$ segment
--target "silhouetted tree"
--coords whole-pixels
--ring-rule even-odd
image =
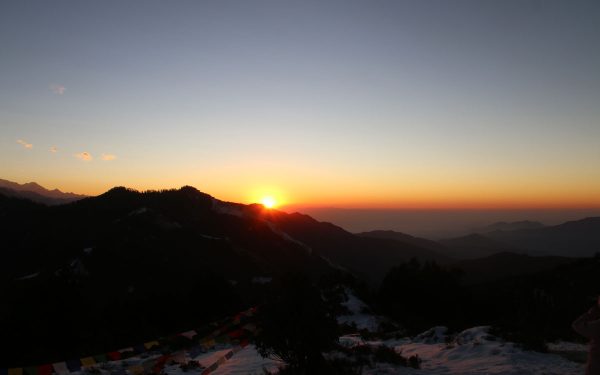
[[[437,324],[458,325],[461,315],[461,305],[464,299],[464,293],[460,283],[460,271],[441,267],[434,262],[419,263],[415,258],[408,262],[401,264],[389,271],[383,281],[379,291],[379,303],[383,310],[413,331],[425,329]]]
[[[267,297],[264,305],[259,308],[258,318],[259,326],[261,330],[256,339],[257,349],[262,356],[281,360],[287,364],[289,369],[299,374],[313,374],[324,373],[327,366],[322,353],[335,347],[338,337],[337,324],[332,310],[323,299],[320,290],[311,284],[305,276],[296,274],[284,278],[274,285]]]

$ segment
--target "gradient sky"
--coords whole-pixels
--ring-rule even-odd
[[[46,187],[95,195],[117,184],[142,189],[177,187],[188,184],[222,199],[244,202],[256,201],[264,194],[273,194],[281,203],[348,207],[429,208],[600,207],[600,1],[584,1],[427,1],[89,1],[1,1],[0,11],[0,178],[21,182],[36,181]]]

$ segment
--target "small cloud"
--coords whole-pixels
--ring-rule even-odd
[[[58,148],[54,146],[49,149],[49,150],[51,153],[55,153],[58,152]]]
[[[80,159],[84,161],[91,161],[93,158],[91,154],[87,152],[82,152],[74,155],[75,157]]]
[[[53,84],[49,86],[51,87],[50,88],[54,94],[61,95],[62,95],[65,93],[66,89],[66,87],[62,85],[58,84]]]
[[[114,160],[118,157],[116,155],[112,154],[102,154],[101,158],[103,159],[101,160],[108,161]]]
[[[28,149],[32,149],[33,147],[33,145],[21,139],[19,139],[18,138],[17,143],[21,144],[24,148]]]

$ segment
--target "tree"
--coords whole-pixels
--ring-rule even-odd
[[[416,333],[433,325],[441,324],[453,326],[460,325],[462,317],[462,308],[465,298],[464,290],[460,285],[461,271],[441,267],[434,262],[419,263],[415,258],[394,268],[385,277],[380,288],[378,297],[380,305],[386,313],[393,317]]]
[[[327,366],[322,352],[334,349],[338,339],[337,325],[334,313],[323,299],[320,290],[310,283],[307,277],[303,275],[291,275],[283,278],[273,286],[268,295],[264,304],[259,308],[258,319],[260,331],[256,338],[257,349],[262,356],[280,360],[286,363],[289,370],[299,374],[315,374],[322,373]]]

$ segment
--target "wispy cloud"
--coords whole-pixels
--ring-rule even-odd
[[[52,153],[54,153],[58,152],[58,148],[54,146],[53,146],[48,150]]]
[[[28,149],[32,149],[33,147],[33,145],[21,139],[19,139],[18,138],[17,143],[21,144],[24,148]]]
[[[118,157],[116,155],[112,154],[102,154],[101,158],[103,159],[101,160],[108,161],[114,160]]]
[[[74,155],[75,157],[80,159],[84,161],[91,161],[93,158],[91,154],[87,152],[81,152]]]
[[[54,94],[61,95],[62,95],[65,93],[66,89],[66,87],[62,85],[58,84],[52,84],[51,83],[50,88]]]

